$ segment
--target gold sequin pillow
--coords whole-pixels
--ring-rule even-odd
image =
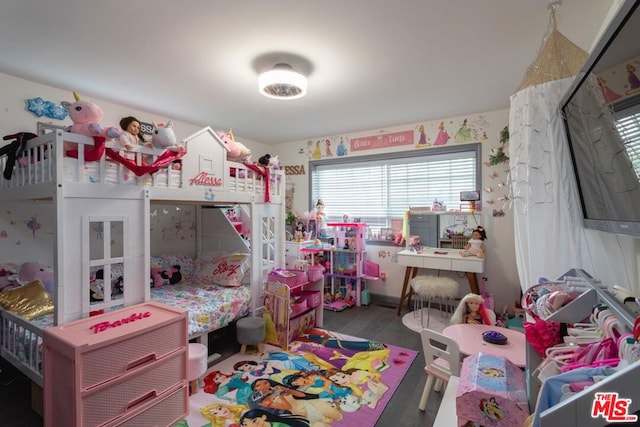
[[[6,309],[13,312],[27,320],[31,320],[46,314],[53,313],[54,309],[53,301],[50,295],[39,280],[35,280],[19,288],[12,289],[7,291],[0,292],[0,305]]]

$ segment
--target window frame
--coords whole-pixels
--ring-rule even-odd
[[[640,137],[637,136],[640,129],[640,94],[631,97],[623,99],[612,104],[612,109],[614,117],[614,123],[623,144],[631,161],[639,181],[640,181],[639,150],[640,152]],[[633,139],[628,138],[633,134]]]
[[[309,168],[308,193],[309,197],[308,204],[310,213],[315,211],[315,203],[313,191],[313,175],[317,167],[331,165],[341,166],[347,164],[392,161],[396,161],[400,159],[415,159],[416,157],[431,156],[439,156],[453,153],[468,152],[474,152],[476,164],[475,176],[476,188],[471,190],[481,191],[482,185],[482,142],[468,143],[427,148],[420,150],[408,150],[368,155],[346,156],[337,158],[313,160],[309,162]],[[383,246],[392,245],[394,243],[379,240],[368,241],[374,244]]]

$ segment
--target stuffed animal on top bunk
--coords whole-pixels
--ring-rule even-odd
[[[62,106],[67,110],[70,118],[73,121],[73,125],[67,127],[65,131],[92,137],[93,137],[95,142],[94,146],[85,146],[85,160],[92,161],[98,160],[104,153],[104,140],[96,141],[95,137],[100,137],[106,139],[118,138],[121,133],[120,129],[113,127],[103,127],[99,122],[103,119],[104,115],[102,108],[93,102],[80,100],[76,92],[73,92],[75,102],[69,102],[65,101],[61,102]],[[65,142],[65,152],[68,156],[77,158],[77,148],[76,144]]]
[[[159,123],[153,122],[152,137],[152,143],[154,147],[175,152],[179,152],[184,151],[184,146],[177,143],[177,139],[174,132],[172,119],[165,123]],[[172,162],[172,168],[176,170],[181,169],[182,161],[179,159]]]
[[[270,164],[271,159],[271,155],[269,154],[265,154],[258,159],[258,163],[262,165],[263,166],[268,167]]]
[[[38,136],[37,135],[29,132],[19,132],[14,134],[4,136],[2,139],[6,141],[12,139],[15,140],[0,148],[0,156],[5,155],[6,153],[7,159],[3,173],[4,178],[8,180],[11,179],[15,163],[20,158],[24,151],[28,141]],[[20,162],[24,165],[27,162]]]
[[[161,123],[153,122],[152,137],[152,143],[155,148],[170,150],[174,152],[178,152],[184,149],[184,146],[178,144],[173,128],[173,121],[170,120],[166,123]]]
[[[270,158],[269,165],[269,167],[273,173],[273,171],[281,170],[282,167],[278,155],[275,155]],[[271,174],[271,181],[274,182],[281,180],[282,176],[280,175]]]
[[[224,144],[227,151],[227,160],[231,161],[242,162],[250,162],[251,154],[251,150],[241,143],[236,141],[233,135],[232,129],[227,132],[225,132],[219,135],[221,140]]]
[[[258,159],[258,163],[265,168],[267,168],[272,172],[281,169],[281,163],[279,159],[278,155],[273,156],[269,154],[265,154]],[[273,173],[270,177],[271,182],[275,182],[281,179],[281,175],[273,175]]]

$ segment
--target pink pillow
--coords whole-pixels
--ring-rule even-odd
[[[235,254],[217,255],[204,254],[196,260],[196,279],[207,284],[217,284],[223,286],[237,287],[241,285],[244,276],[250,265],[250,255],[243,253],[233,253]]]

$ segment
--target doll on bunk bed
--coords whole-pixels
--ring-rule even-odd
[[[120,119],[120,126],[123,131],[119,138],[119,142],[126,150],[130,150],[139,144],[150,148],[153,144],[149,141],[145,141],[143,137],[142,137],[140,120],[132,116],[128,116]]]
[[[478,324],[493,325],[491,313],[484,306],[484,301],[482,296],[473,293],[469,293],[463,297],[453,314],[450,321],[453,324],[461,324],[465,323],[470,324]]]
[[[473,230],[471,237],[468,242],[463,249],[459,253],[462,257],[475,256],[479,258],[484,258],[485,254],[485,247],[484,242],[487,238],[485,228],[479,226]]]

